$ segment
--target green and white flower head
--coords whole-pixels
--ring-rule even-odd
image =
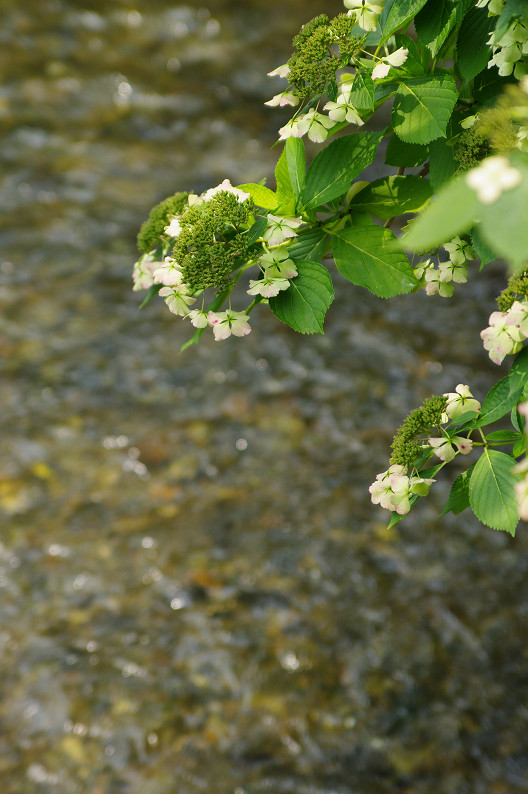
[[[376,30],[379,16],[382,12],[385,0],[344,0],[344,4],[348,11],[349,16],[355,15],[357,24],[364,30],[371,32]]]
[[[160,261],[153,256],[152,252],[145,254],[134,264],[132,278],[133,276],[133,290],[136,291],[150,288],[154,283],[154,272],[159,267]]]
[[[162,287],[159,292],[159,295],[166,300],[165,301],[170,311],[175,314],[181,316],[186,316],[189,312],[189,306],[195,302],[195,298],[190,294],[190,290],[186,284],[182,284],[174,287]]]
[[[418,281],[424,280],[425,282],[424,275],[428,269],[433,268],[434,270],[434,264],[430,258],[422,260],[417,266],[413,268],[413,273],[415,277]]]
[[[262,236],[264,240],[266,240],[270,246],[274,246],[279,245],[289,238],[297,237],[297,231],[295,231],[303,222],[302,217],[292,218],[267,214],[268,226]]]
[[[183,276],[180,267],[174,259],[170,257],[165,257],[163,264],[154,271],[154,279],[155,283],[159,283],[166,286],[175,286],[183,284]]]
[[[214,312],[210,311],[207,316],[208,322],[213,328],[214,337],[217,342],[226,339],[232,335],[240,337],[244,336],[250,333],[251,329],[248,322],[249,318],[246,312],[237,312],[231,309],[221,312]]]
[[[296,266],[293,260],[289,258],[288,250],[288,246],[280,246],[273,249],[260,257],[259,262],[260,266],[264,268],[264,276],[273,278],[290,279],[296,277],[298,273]]]
[[[276,95],[270,100],[266,101],[264,104],[268,106],[273,107],[277,106],[281,107],[289,105],[294,107],[299,104],[300,98],[291,92],[286,91]]]
[[[480,412],[481,408],[480,402],[474,398],[468,386],[463,384],[458,384],[455,391],[451,393],[445,393],[443,396],[447,398],[446,408],[442,418],[443,423],[456,419],[465,413],[473,411]]]
[[[272,276],[265,276],[261,279],[257,280],[250,280],[250,289],[247,290],[248,294],[253,295],[260,295],[265,298],[275,297],[281,291],[288,289],[290,285],[289,279],[270,277]]]
[[[410,478],[410,489],[411,493],[422,497],[428,494],[431,486],[436,480],[429,478],[423,478],[414,476]]]
[[[521,171],[511,166],[507,158],[500,155],[495,155],[484,159],[478,167],[467,172],[465,179],[470,188],[476,191],[479,201],[484,204],[492,204],[502,195],[503,191],[516,187],[522,180]]]
[[[329,134],[329,130],[335,126],[334,122],[324,114],[320,113],[313,108],[298,119],[297,124],[298,129],[302,135],[307,134],[309,139],[315,142],[320,143],[325,141]]]
[[[245,192],[238,188],[232,186],[229,179],[226,179],[217,186],[208,190],[202,195],[203,201],[207,202],[210,199],[219,193],[223,191],[233,194],[237,198],[237,202],[241,203],[250,198],[250,194]]]

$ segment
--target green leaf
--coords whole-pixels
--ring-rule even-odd
[[[466,82],[470,81],[478,74],[486,68],[491,55],[491,49],[487,44],[492,26],[492,17],[488,16],[487,9],[473,7],[466,15],[461,25],[457,39],[456,49],[457,53],[457,65],[461,75]]]
[[[395,237],[390,230],[378,225],[366,215],[354,219],[354,225],[336,232],[332,236],[332,244],[336,266],[343,276],[353,283],[366,288],[379,297],[386,298],[409,292],[418,284],[405,254],[394,247]]]
[[[416,167],[424,163],[428,156],[428,147],[425,145],[406,143],[400,140],[396,135],[392,135],[387,146],[385,161],[386,164],[398,167]]]
[[[522,180],[519,185],[511,189],[505,190],[499,198],[491,204],[482,204],[480,211],[482,222],[480,230],[485,241],[500,255],[512,263],[514,269],[519,269],[526,265],[528,258],[528,224],[526,220],[526,208],[528,204],[528,155],[517,152],[509,155],[511,165],[522,173]]]
[[[401,83],[396,93],[392,113],[392,127],[401,140],[410,143],[426,144],[440,137],[445,137],[446,129],[458,96],[454,79],[449,74],[413,78],[405,83]]]
[[[289,257],[296,261],[320,262],[322,258],[328,249],[328,237],[327,233],[317,228],[313,229],[306,229],[300,232],[294,240],[293,244],[288,248],[288,253]]]
[[[247,240],[249,244],[255,243],[263,234],[266,229],[268,224],[267,217],[263,216],[258,218],[248,231],[247,236]]]
[[[414,220],[402,238],[403,246],[411,250],[423,251],[434,248],[451,239],[456,235],[469,230],[478,216],[479,203],[475,193],[466,183],[464,174],[444,187],[429,205],[427,209]]]
[[[520,433],[515,431],[507,430],[498,430],[485,435],[488,442],[503,442],[506,444],[517,441],[520,437]]]
[[[508,376],[509,379],[512,383],[512,388],[517,389],[522,396],[524,397],[525,388],[528,381],[528,347],[525,347],[516,355],[512,363]]]
[[[277,196],[272,190],[262,185],[254,183],[244,183],[246,184],[239,185],[238,188],[249,194],[256,205],[261,208],[272,210],[276,208],[278,203]]]
[[[285,146],[277,163],[275,170],[275,175],[278,198],[282,199],[282,203],[288,200],[294,200],[295,202],[296,195],[293,189],[286,157],[286,146]]]
[[[306,162],[304,146],[303,141],[299,138],[291,137],[286,140],[284,152],[285,153],[290,182],[294,193],[297,197],[300,194],[304,187],[305,182]]]
[[[472,247],[477,254],[481,261],[480,269],[491,262],[497,259],[497,255],[485,241],[483,240],[479,225],[475,225],[472,230],[470,235]]]
[[[470,507],[469,490],[471,476],[475,463],[465,471],[460,474],[453,483],[447,502],[441,514],[442,515],[452,512],[457,515]]]
[[[350,102],[359,112],[370,112],[374,111],[374,94],[375,86],[369,74],[362,72],[357,72],[351,85]]]
[[[323,266],[316,262],[296,262],[298,274],[291,282],[290,287],[269,300],[270,309],[279,319],[295,330],[304,334],[323,333],[323,323],[326,312],[334,298],[334,293],[331,279],[327,269]]]
[[[147,305],[159,291],[163,285],[161,284],[152,284],[149,288],[146,296],[142,302],[139,306],[140,309]]]
[[[400,68],[402,74],[413,76],[420,76],[427,73],[428,69],[424,67],[423,58],[414,39],[407,35],[401,34],[395,34],[395,49],[403,48],[408,50],[407,58],[404,63]],[[428,56],[430,54],[425,50]]]
[[[392,5],[386,4],[388,8],[384,10],[381,16],[380,23],[382,31],[383,41],[390,37],[393,33],[401,28],[406,28],[412,19],[425,4],[426,0],[395,0]]]
[[[384,133],[383,129],[379,132],[349,134],[334,141],[315,157],[307,172],[306,179],[306,186],[300,197],[302,206],[306,209],[314,208],[342,195],[350,186],[352,182],[373,160]]]
[[[517,463],[512,457],[502,452],[486,449],[476,463],[470,480],[469,493],[470,505],[477,518],[483,523],[492,528],[509,532],[513,537],[519,519],[514,487],[516,480],[512,470]]]
[[[456,172],[458,166],[454,158],[453,147],[448,146],[445,139],[439,138],[429,144],[430,162],[429,177],[434,190],[437,191],[446,183],[450,181]]]
[[[432,195],[431,187],[428,181],[416,175],[390,176],[375,180],[354,196],[350,203],[351,209],[367,212],[381,219],[388,219],[398,215],[421,211],[426,206]]]
[[[472,4],[472,0],[430,0],[417,15],[414,21],[417,34],[420,41],[428,47],[433,57],[435,57],[453,29],[462,19]]]
[[[498,41],[506,32],[514,19],[522,19],[526,13],[526,0],[507,0],[507,1],[500,15],[495,28],[495,40]]]
[[[522,384],[518,378],[511,379],[509,375],[499,381],[491,388],[486,397],[482,406],[481,414],[476,424],[477,428],[494,422],[511,411],[514,406],[516,406],[522,393]]]

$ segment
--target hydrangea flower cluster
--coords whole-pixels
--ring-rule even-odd
[[[346,122],[360,126],[364,123],[360,113],[353,100],[353,82],[356,72],[342,72],[345,67],[358,65],[357,57],[360,53],[363,57],[361,64],[365,66],[365,55],[372,59],[372,80],[385,78],[391,69],[402,65],[408,57],[408,50],[402,47],[382,57],[372,56],[363,47],[365,38],[358,39],[352,35],[352,29],[358,26],[367,32],[375,31],[385,0],[343,0],[348,13],[339,15],[332,20],[325,15],[320,15],[304,25],[293,41],[296,50],[288,62],[267,73],[272,77],[287,78],[290,84],[286,90],[277,94],[264,104],[272,107],[297,106],[314,95],[329,94],[328,102],[322,108],[328,115],[313,107],[303,113],[302,109],[279,130],[279,140],[306,135],[311,141],[323,143],[340,123]]]
[[[515,301],[507,311],[496,311],[491,314],[489,320],[490,325],[480,333],[484,346],[489,353],[490,359],[495,363],[500,365],[506,355],[517,353],[521,349],[523,340],[528,338],[528,301]]]
[[[414,274],[421,286],[425,288],[426,294],[431,295],[438,294],[442,297],[452,297],[454,290],[453,283],[466,283],[468,275],[467,262],[477,259],[477,255],[468,242],[457,236],[443,246],[449,256],[448,260],[439,263],[437,268],[430,258],[423,261],[414,268]]]
[[[434,454],[444,464],[450,462],[458,454],[467,455],[472,451],[473,443],[470,438],[459,436],[452,436],[440,426],[458,419],[469,412],[480,413],[481,407],[480,402],[474,398],[467,385],[459,384],[454,392],[435,397],[428,398],[421,407],[411,412],[396,434],[392,445],[393,453],[390,469],[377,475],[369,490],[372,502],[399,515],[405,515],[411,508],[410,500],[412,496],[426,496],[434,479],[421,477],[416,468],[416,460],[424,454],[427,459]],[[431,430],[442,429],[443,435],[431,436]],[[411,475],[407,473],[411,466]]]
[[[249,313],[256,303],[266,300],[289,288],[292,279],[298,275],[295,263],[289,256],[288,248],[303,222],[302,217],[293,218],[268,214],[266,227],[258,239],[253,241],[247,233],[255,222],[254,205],[249,193],[234,186],[227,180],[197,196],[193,194],[177,194],[154,208],[149,219],[142,227],[138,240],[143,249],[150,246],[135,264],[133,272],[134,290],[153,289],[163,298],[172,313],[189,319],[196,329],[212,328],[216,341],[232,336],[245,336],[250,332]],[[227,300],[234,285],[243,273],[251,267],[259,268],[260,276],[250,280],[247,292],[254,299],[244,311],[234,311],[230,304],[226,310],[220,311],[222,300],[214,302],[214,310],[205,306],[205,291],[211,286],[221,298]],[[202,308],[191,308],[202,295]]]

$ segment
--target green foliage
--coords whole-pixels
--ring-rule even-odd
[[[301,206],[305,209],[315,208],[343,195],[348,189],[353,181],[373,160],[380,142],[383,136],[383,132],[372,132],[370,133],[357,133],[345,136],[334,141],[315,157],[308,169],[306,176],[306,185],[300,196]]]
[[[172,218],[180,214],[186,204],[189,194],[188,192],[178,192],[154,206],[150,212],[149,217],[142,225],[137,238],[137,244],[140,251],[148,252],[155,248],[159,244],[159,240]]]
[[[498,530],[502,530],[514,535],[519,518],[514,489],[516,479],[513,472],[515,461],[512,457],[500,451],[485,449],[475,466],[469,482],[469,501],[472,509],[479,520],[486,525]]]
[[[351,209],[370,213],[376,217],[385,220],[407,213],[417,213],[424,209],[432,195],[432,190],[428,181],[413,175],[407,176],[395,176],[383,177],[370,183],[352,198],[350,205]]]
[[[270,308],[277,317],[296,331],[305,334],[323,333],[323,322],[326,312],[335,297],[329,273],[325,267],[316,262],[297,262],[298,276],[293,279],[289,288],[277,296],[270,299]]]
[[[268,306],[276,318],[301,334],[322,334],[325,317],[334,297],[329,256],[345,279],[383,299],[421,289],[445,299],[487,264],[502,256],[513,272],[481,337],[492,361],[500,365],[507,355],[517,353],[509,373],[491,387],[481,406],[464,383],[445,395],[429,398],[404,421],[393,440],[391,466],[370,486],[372,500],[391,512],[390,528],[425,496],[439,472],[457,456],[473,456],[453,484],[444,512],[458,514],[469,507],[485,525],[514,534],[519,517],[528,520],[528,473],[526,417],[528,413],[528,347],[521,349],[528,336],[528,99],[528,56],[522,26],[527,20],[526,0],[511,0],[479,9],[473,0],[390,0],[366,3],[332,19],[323,13],[306,24],[295,38],[292,58],[273,73],[288,79],[288,87],[268,104],[294,107],[293,116],[278,132],[284,145],[275,169],[276,191],[270,190],[263,180],[233,188],[228,180],[199,196],[180,192],[154,207],[137,238],[142,255],[134,267],[134,289],[148,289],[146,303],[159,292],[173,313],[188,317],[197,329],[185,349],[211,328],[216,340],[249,333],[250,313]],[[368,169],[386,146],[387,172],[373,180]],[[241,312],[230,305],[238,296],[244,278],[250,298]],[[376,111],[393,100],[388,128],[381,128]],[[307,164],[304,137],[325,147]],[[370,119],[374,130],[356,131]],[[403,249],[414,252],[411,264]]]
[[[332,238],[334,256],[337,267],[343,276],[352,283],[366,288],[379,297],[386,298],[409,292],[418,285],[406,256],[400,251],[396,250],[394,245],[396,238],[390,230],[376,224],[365,214],[356,219],[353,226],[334,232]]]
[[[449,74],[413,78],[406,82],[401,83],[396,93],[392,113],[392,126],[399,138],[407,143],[426,144],[440,137],[445,137],[447,126],[456,103],[458,95],[455,81]]]

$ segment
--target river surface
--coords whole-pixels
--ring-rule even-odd
[[[524,525],[515,539],[482,527],[469,514],[437,520],[450,487],[442,477],[414,514],[387,534],[384,511],[370,504],[367,486],[386,465],[393,429],[424,397],[468,382],[481,398],[496,374],[478,339],[502,282],[500,268],[459,290],[452,301],[418,295],[383,302],[337,278],[338,298],[328,313],[325,336],[301,337],[262,310],[254,312],[251,336],[217,344],[206,334],[198,347],[177,355],[190,329],[156,299],[139,312],[140,295],[130,290],[136,231],[153,204],[176,190],[203,190],[229,177],[234,184],[272,176],[278,150],[270,149],[287,115],[262,105],[281,85],[264,76],[289,56],[289,41],[302,22],[321,11],[340,12],[340,2],[250,0],[182,5],[161,1],[2,0],[0,112],[1,133],[0,326],[2,433],[0,439],[0,774],[2,794],[513,794],[528,791],[528,542]]]

